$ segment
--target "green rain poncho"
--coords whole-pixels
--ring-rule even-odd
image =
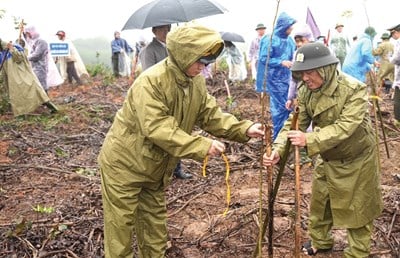
[[[200,26],[193,25],[180,27],[170,32],[167,38],[168,57],[145,71],[136,80],[128,92],[122,108],[117,112],[114,122],[107,135],[98,158],[101,170],[105,229],[105,244],[106,256],[115,257],[132,257],[131,247],[132,231],[136,231],[140,257],[163,257],[166,249],[166,213],[164,189],[169,183],[179,158],[194,159],[200,161],[204,159],[211,145],[212,139],[199,135],[195,136],[190,134],[196,125],[215,136],[242,142],[247,141],[246,131],[252,125],[251,121],[239,121],[231,114],[223,113],[217,105],[215,98],[207,93],[204,76],[189,77],[184,72],[201,57],[207,54],[218,54],[222,50],[223,44],[219,33]]]
[[[49,99],[47,95],[33,71],[22,47],[15,45],[9,52],[5,58],[6,50],[1,51],[0,60],[6,59],[2,69],[2,73],[4,77],[4,89],[2,94],[8,94],[9,99],[14,116],[17,116],[30,113],[35,110],[44,103],[49,102]],[[6,42],[0,40],[2,45],[3,50],[6,46]]]

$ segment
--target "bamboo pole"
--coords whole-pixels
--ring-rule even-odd
[[[266,66],[263,77],[263,92],[260,97],[260,103],[262,108],[261,112],[262,116],[262,120],[264,125],[265,135],[265,150],[263,145],[262,152],[260,162],[259,187],[259,219],[260,229],[257,243],[256,248],[253,253],[253,257],[257,257],[262,258],[262,242],[267,227],[268,225],[268,257],[273,258],[273,213],[274,195],[274,191],[275,187],[273,183],[273,166],[267,167],[268,179],[268,211],[263,222],[262,217],[262,204],[263,196],[262,198],[263,180],[263,162],[262,158],[265,151],[269,155],[271,155],[272,149],[272,121],[271,117],[267,117],[266,113],[266,103],[269,108],[269,97],[266,93],[268,74],[268,65],[270,57],[271,45],[273,44],[269,44],[267,54]],[[280,0],[277,0],[277,5],[272,27],[274,29],[277,17],[279,8]],[[273,30],[270,36],[270,42],[272,42]]]
[[[300,155],[299,146],[295,146],[295,244],[294,257],[296,258],[300,258],[301,235],[300,226],[301,221],[300,210],[300,200],[301,202],[300,193],[301,188],[300,185]],[[299,130],[298,120],[296,118],[295,126],[295,130]],[[296,108],[296,112],[298,112],[298,108]]]

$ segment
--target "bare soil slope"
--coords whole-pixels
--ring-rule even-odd
[[[127,79],[120,79],[109,86],[102,85],[102,79],[98,78],[83,86],[64,85],[50,89],[50,97],[61,108],[59,113],[51,114],[45,108],[41,108],[31,115],[15,118],[10,113],[0,116],[0,257],[103,257],[103,223],[100,184],[96,159],[105,135],[112,122],[114,114],[121,105],[129,85]],[[263,215],[267,210],[267,184],[265,175],[261,181],[259,163],[262,142],[253,140],[246,144],[226,142],[230,169],[229,184],[231,191],[231,201],[227,217],[221,216],[226,207],[226,164],[222,158],[212,158],[207,165],[207,178],[202,177],[202,163],[184,159],[183,164],[195,177],[191,180],[174,180],[167,190],[169,219],[168,223],[170,242],[168,257],[219,257],[251,257],[257,243],[259,230],[260,188],[262,189],[262,199]],[[385,207],[383,213],[375,222],[371,257],[399,257],[400,227],[399,203],[400,199],[400,131],[391,124],[392,102],[387,97],[381,104],[391,159],[387,158],[383,142],[381,146],[382,185]],[[287,168],[284,174],[275,207],[273,244],[275,257],[293,257],[294,237],[294,172]],[[210,93],[214,95],[224,109],[228,109],[239,117],[261,121],[261,103],[250,84],[230,85],[234,105],[227,105],[227,96],[222,76],[212,81],[208,81]],[[302,241],[307,241],[307,226],[312,167],[302,167],[301,193]],[[346,231],[335,229],[335,249],[322,257],[342,257],[342,252],[346,245]],[[267,243],[263,243],[263,257],[267,257]]]

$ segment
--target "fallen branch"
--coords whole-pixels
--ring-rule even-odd
[[[204,193],[200,193],[190,199],[182,206],[177,210],[174,212],[170,214],[169,213],[167,217],[171,217],[175,215],[181,211],[193,200],[197,198],[203,194]]]
[[[32,164],[17,164],[19,165],[11,164],[0,164],[0,168],[31,168],[45,170],[46,172],[46,170],[68,174],[78,176],[86,179],[90,179],[89,177],[73,172],[67,171],[57,168],[50,167]]]

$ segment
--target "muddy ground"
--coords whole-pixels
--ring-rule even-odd
[[[9,112],[0,116],[0,257],[103,257],[103,222],[100,183],[96,158],[104,138],[129,86],[128,79],[118,79],[110,85],[104,85],[102,78],[95,78],[81,86],[62,85],[50,89],[49,95],[61,110],[56,114],[52,114],[46,109],[41,107],[32,114],[16,118]],[[174,179],[167,190],[169,242],[168,257],[209,258],[252,257],[259,235],[259,226],[267,211],[267,177],[260,177],[260,158],[262,147],[262,140],[253,140],[245,144],[241,144],[225,141],[230,168],[229,183],[231,194],[229,211],[226,217],[221,216],[226,207],[226,164],[222,158],[212,158],[207,165],[207,178],[202,177],[202,163],[183,159],[183,166],[195,176],[192,180]],[[392,100],[386,94],[380,104],[383,115],[383,122],[390,158],[387,157],[382,133],[379,125],[382,192],[384,197],[384,212],[374,223],[374,228],[371,257],[400,257],[399,247],[400,243],[400,130],[395,128],[392,122]],[[294,198],[295,180],[293,170],[286,167],[275,203],[273,244],[275,257],[293,257],[294,241]],[[212,81],[208,81],[209,92],[216,97],[223,108],[244,119],[262,121],[262,109],[259,99],[249,83],[230,86],[233,99],[233,106],[227,102],[227,92],[221,75]],[[312,167],[306,166],[301,169],[301,242],[307,241],[307,226]],[[342,257],[342,253],[347,244],[345,230],[334,229],[335,244],[334,250],[318,257]],[[267,242],[264,238],[262,256],[267,257]],[[262,215],[260,220],[260,198],[262,205]]]

